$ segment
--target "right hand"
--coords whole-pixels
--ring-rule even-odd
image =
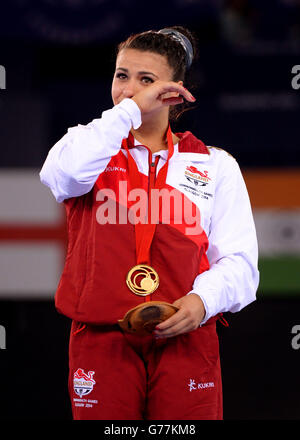
[[[150,114],[166,106],[181,104],[185,98],[188,102],[195,102],[195,99],[189,91],[177,82],[171,82],[162,81],[158,80],[133,96],[132,98],[136,103],[139,107],[143,116]]]

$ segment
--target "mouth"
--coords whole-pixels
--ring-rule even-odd
[[[113,99],[114,105],[116,105],[120,103],[124,98],[120,98],[116,99]]]

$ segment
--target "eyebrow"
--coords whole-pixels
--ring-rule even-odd
[[[141,71],[137,72],[141,75],[151,75],[157,78],[158,78],[158,76],[151,72],[143,71]],[[119,67],[115,70],[121,70],[127,73],[128,73],[128,69],[120,67]]]

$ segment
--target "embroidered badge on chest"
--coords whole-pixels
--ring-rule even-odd
[[[189,182],[193,183],[196,187],[199,186],[206,186],[209,182],[211,179],[208,175],[208,171],[206,170],[202,171],[198,170],[195,166],[187,166],[185,172],[185,176]]]
[[[213,194],[204,191],[204,187],[206,187],[212,180],[207,170],[201,170],[197,167],[193,165],[189,165],[191,166],[186,166],[184,173],[185,179],[185,183],[180,184],[184,191],[200,198],[208,200]]]

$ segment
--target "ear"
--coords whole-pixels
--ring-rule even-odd
[[[181,86],[183,86],[183,81],[178,81],[178,84]]]

